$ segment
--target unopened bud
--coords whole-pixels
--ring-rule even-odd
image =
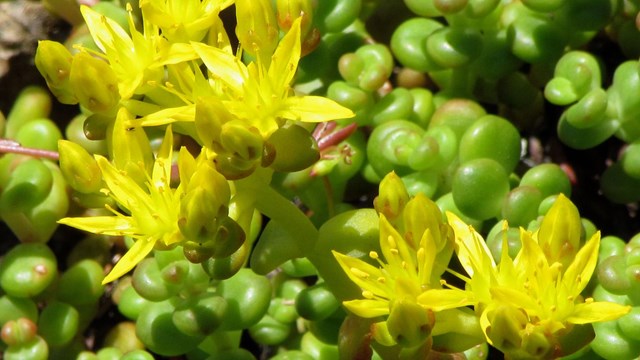
[[[278,27],[275,12],[273,8],[271,0],[235,0],[237,21],[236,34],[244,49],[249,53],[259,58],[265,65],[269,64],[272,53],[273,54],[279,39]]]
[[[387,322],[388,331],[400,346],[413,347],[421,344],[428,340],[435,322],[435,317],[432,311],[424,308],[416,303],[410,301],[398,300],[391,306],[391,310]]]
[[[96,160],[81,146],[73,142],[65,140],[58,140],[58,151],[60,155],[59,163],[61,171],[70,187],[79,192],[85,194],[94,193],[99,191],[102,183],[101,172]]]
[[[51,91],[62,104],[75,104],[79,102],[74,93],[69,80],[73,57],[66,47],[60,43],[47,40],[39,41],[35,57],[35,64],[40,73],[45,79],[48,86]]]
[[[112,68],[105,61],[95,58],[84,51],[75,55],[71,66],[70,77],[70,84],[81,105],[93,112],[104,114],[114,114],[120,99],[117,77]]]
[[[317,143],[308,131],[302,127],[294,124],[286,127],[282,127],[272,133],[267,142],[271,145],[275,153],[275,157],[270,167],[277,171],[288,172],[293,172],[302,170],[314,164],[320,157]]]
[[[402,180],[393,171],[384,177],[380,183],[379,188],[379,195],[374,200],[374,207],[378,213],[384,214],[389,221],[393,223],[401,214],[409,200],[409,195]]]
[[[249,127],[239,122],[233,121],[223,124],[220,137],[220,144],[225,153],[233,154],[243,160],[250,161],[254,161],[259,160],[262,155],[263,143],[264,142],[262,137],[258,130],[254,127]]]

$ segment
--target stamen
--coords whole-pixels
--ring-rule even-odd
[[[386,283],[386,278],[384,277],[378,277],[377,280],[379,283],[384,284]]]
[[[387,241],[392,251],[395,250],[396,250],[397,253],[397,245],[393,237],[394,236],[389,235],[387,238]]]
[[[373,259],[379,259],[379,256],[377,252],[375,251],[370,251],[369,253],[369,257]]]

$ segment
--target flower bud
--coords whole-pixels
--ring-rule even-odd
[[[117,105],[120,99],[118,87],[118,81],[115,73],[109,65],[103,60],[97,59],[85,52],[81,52],[75,55],[71,66],[70,77],[70,84],[81,105],[94,113],[111,114],[115,113]]]
[[[250,54],[255,56],[267,66],[270,62],[270,59],[278,43],[278,27],[275,13],[270,0],[237,0],[235,4],[236,8],[237,23],[236,34],[244,49]]]
[[[262,155],[263,144],[264,142],[259,130],[254,127],[247,126],[239,121],[232,121],[223,124],[220,135],[220,144],[224,152],[230,154],[234,154],[234,156],[247,161],[254,161],[259,159]]]
[[[214,144],[219,142],[222,125],[232,120],[233,116],[224,105],[219,98],[211,96],[212,97],[201,97],[196,100],[195,125],[196,131],[202,143],[207,148],[214,149]]]
[[[101,173],[96,160],[81,146],[73,142],[65,140],[58,140],[58,151],[60,155],[59,166],[68,184],[75,190],[83,194],[93,193],[99,191],[102,183]]]
[[[488,337],[495,347],[506,353],[512,352],[520,350],[523,344],[522,334],[528,323],[527,316],[523,311],[507,305],[500,305],[488,313],[489,328],[486,331]]]
[[[277,171],[288,172],[293,172],[302,170],[314,164],[320,157],[318,146],[315,140],[307,130],[296,124],[282,127],[272,133],[267,142],[271,145],[275,153],[275,157],[270,167]]]
[[[41,75],[45,78],[47,85],[56,98],[63,104],[77,104],[78,100],[73,92],[69,79],[73,57],[66,47],[60,43],[48,40],[39,41],[35,57],[35,64]]]
[[[572,262],[581,246],[581,236],[582,226],[579,213],[577,208],[565,195],[560,194],[552,206],[543,219],[538,234],[538,242],[550,263],[555,262],[561,262],[564,266],[568,266]]]
[[[302,55],[308,54],[318,46],[321,34],[317,28],[313,27],[313,5],[311,0],[277,0],[276,4],[278,25],[282,31],[289,31],[292,25],[297,18],[302,18],[300,25],[302,44]]]
[[[391,310],[387,322],[387,326],[390,334],[401,346],[408,347],[413,347],[421,344],[428,340],[432,329],[435,324],[435,317],[432,311],[423,307],[412,301],[398,300],[391,306]]]
[[[389,221],[393,223],[402,213],[406,204],[409,202],[409,195],[401,179],[393,171],[384,177],[380,183],[379,188],[379,196],[374,199],[374,207],[378,213],[384,214]]]

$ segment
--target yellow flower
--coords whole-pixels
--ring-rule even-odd
[[[514,260],[508,256],[508,246],[504,245],[499,264],[495,263],[484,240],[477,232],[452,213],[446,214],[455,232],[456,252],[461,264],[469,276],[458,275],[467,283],[467,291],[473,294],[475,311],[480,317],[480,324],[489,343],[513,358],[547,358],[551,356],[566,355],[560,343],[562,337],[581,325],[615,319],[629,312],[630,307],[608,302],[596,302],[590,298],[584,299],[581,295],[592,275],[597,262],[600,239],[599,232],[594,235],[579,249],[579,227],[574,226],[581,221],[576,208],[565,196],[561,194],[542,222],[540,230],[535,233],[520,229],[522,248]],[[565,251],[560,251],[566,243],[572,245],[573,249],[564,246]]]
[[[222,28],[222,23],[218,16],[220,11],[230,6],[234,1],[228,0],[140,0],[140,6],[145,21],[152,23],[157,26],[162,30],[162,35],[167,38],[170,42],[180,42],[201,41],[207,32],[215,29]],[[220,34],[226,36],[226,32]]]
[[[128,32],[116,22],[86,6],[81,6],[81,11],[93,39],[96,44],[103,53],[94,54],[104,58],[115,73],[118,80],[118,90],[122,100],[130,99],[134,94],[141,94],[155,87],[147,85],[161,82],[164,76],[164,66],[194,59],[195,55],[188,44],[170,43],[160,34],[160,30],[158,26],[149,21],[143,21],[144,30],[141,34],[136,28],[131,13],[131,6],[127,4],[129,28]]]
[[[116,236],[129,236],[136,240],[133,245],[103,280],[104,285],[124,275],[152,251],[156,244],[160,243],[164,246],[171,246],[183,240],[178,224],[181,197],[183,192],[180,185],[176,190],[170,187],[173,150],[172,149],[173,139],[171,129],[168,128],[153,167],[152,174],[143,188],[126,174],[127,173],[118,169],[105,158],[99,155],[94,155],[100,169],[107,188],[102,190],[114,199],[124,212],[109,208],[115,216],[104,216],[69,218],[60,219],[59,223],[94,233]]]
[[[139,185],[124,172],[116,168],[105,158],[99,155],[95,156],[107,188],[102,190],[114,199],[123,209],[124,213],[109,207],[114,216],[99,216],[61,219],[59,223],[94,233],[115,236],[129,236],[136,240],[133,245],[114,267],[101,283],[106,284],[124,275],[153,250],[158,242],[165,246],[171,246],[183,240],[178,224],[182,187],[173,190],[170,186],[171,176],[171,165],[173,137],[170,129],[167,129],[166,135],[154,164],[152,174],[144,188]]]
[[[346,308],[358,316],[366,318],[387,317],[390,323],[384,321],[376,325],[380,331],[373,334],[376,341],[388,345],[394,345],[382,335],[387,331],[394,339],[397,332],[403,332],[404,339],[413,338],[410,324],[404,323],[403,327],[395,326],[395,318],[400,314],[414,313],[418,307],[427,315],[423,317],[410,315],[418,322],[415,327],[425,326],[430,331],[423,335],[428,336],[435,321],[434,312],[470,305],[470,297],[465,291],[454,288],[443,289],[440,277],[449,261],[453,245],[453,234],[451,228],[442,222],[442,216],[437,205],[420,193],[400,209],[403,213],[400,219],[403,235],[391,224],[383,213],[379,214],[380,247],[382,256],[375,251],[369,252],[369,257],[378,263],[377,267],[359,259],[334,252],[334,256],[346,274],[362,291],[362,299],[349,300],[342,303]],[[394,183],[395,173],[388,174],[386,183]],[[381,197],[388,191],[396,191],[387,187],[381,187]],[[430,320],[425,322],[425,317]]]
[[[279,43],[267,67],[259,59],[246,65],[237,57],[223,50],[203,44],[193,43],[193,47],[209,70],[209,78],[219,87],[219,91],[226,95],[222,103],[234,117],[243,121],[247,127],[255,127],[265,139],[273,132],[284,124],[285,120],[293,120],[305,122],[319,122],[352,117],[352,111],[323,96],[294,95],[291,86],[300,58],[300,20],[296,20],[291,29]]]

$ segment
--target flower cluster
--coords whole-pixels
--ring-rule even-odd
[[[471,297],[463,291],[455,288],[443,288],[440,278],[446,269],[454,249],[454,234],[452,228],[443,221],[443,217],[437,205],[422,194],[410,199],[408,194],[399,177],[394,173],[390,173],[380,184],[380,194],[375,203],[379,216],[381,255],[372,250],[369,255],[379,266],[374,266],[362,260],[334,252],[336,259],[349,278],[362,289],[363,299],[357,299],[344,302],[344,306],[356,315],[367,318],[385,318],[375,324],[373,335],[376,341],[387,346],[398,344],[410,347],[425,345],[430,346],[430,337],[436,323],[435,312],[456,308],[471,304]]]
[[[360,260],[337,253],[333,254],[350,279],[361,289],[363,298],[345,301],[344,306],[358,316],[379,319],[372,331],[374,339],[384,345],[415,346],[417,338],[424,342],[439,324],[434,312],[473,305],[479,326],[487,342],[511,358],[526,359],[542,359],[571,354],[586,345],[593,338],[591,323],[615,319],[629,312],[630,307],[581,296],[593,274],[597,262],[600,240],[599,231],[583,244],[581,238],[581,220],[576,208],[562,193],[543,219],[537,232],[520,229],[521,248],[515,259],[509,256],[506,237],[499,263],[495,261],[482,237],[453,213],[447,212],[445,223],[437,206],[420,194],[410,200],[400,180],[392,173],[383,180],[375,207],[380,213],[380,245],[384,259],[373,250],[369,256],[379,263],[377,267]],[[448,264],[453,247],[466,276],[452,269],[447,270],[467,284],[462,290],[439,280]],[[394,327],[395,318],[403,313],[405,322],[402,327]],[[377,325],[382,323],[393,341],[387,341]]]
[[[195,262],[229,256],[242,245],[249,230],[254,209],[250,193],[235,198],[233,181],[248,178],[260,169],[259,181],[267,187],[271,171],[298,171],[312,165],[319,157],[316,143],[305,124],[352,117],[351,111],[324,97],[296,94],[291,86],[302,52],[302,31],[309,32],[307,14],[288,14],[289,21],[279,30],[276,11],[270,1],[230,0],[146,0],[139,3],[142,17],[139,31],[131,6],[127,6],[128,28],[86,6],[80,8],[96,47],[77,46],[71,51],[58,42],[40,41],[36,57],[36,65],[52,91],[62,103],[80,105],[88,115],[84,125],[107,142],[108,158],[96,155],[94,159],[82,150],[62,140],[60,150],[64,172],[75,192],[102,195],[112,216],[61,219],[60,223],[100,234],[129,236],[136,242],[104,281],[109,282],[128,272],[153,249],[183,245],[186,257]],[[232,5],[236,8],[239,48],[235,53],[219,13]],[[155,159],[147,132],[154,127],[166,127],[166,134]],[[192,138],[200,147],[183,148],[174,156],[174,132],[184,138]],[[81,169],[88,164],[103,176],[101,180]]]

